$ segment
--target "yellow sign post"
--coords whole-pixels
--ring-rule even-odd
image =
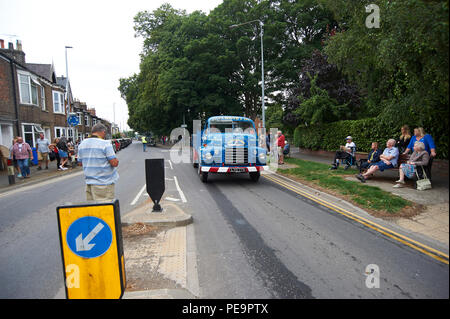
[[[123,295],[126,284],[121,227],[119,201],[115,200],[114,202],[107,202],[57,207],[57,214],[65,283],[66,298],[71,299],[120,299]]]

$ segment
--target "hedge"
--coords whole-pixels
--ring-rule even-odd
[[[298,126],[294,131],[294,145],[301,148],[316,150],[336,151],[340,145],[345,145],[345,139],[348,135],[352,136],[359,152],[369,152],[371,147],[371,143],[375,141],[379,143],[380,148],[384,148],[387,140],[391,138],[399,139],[401,125],[390,123],[383,123],[377,118],[368,118],[357,120],[346,120],[318,125],[304,126]],[[437,158],[448,159],[448,134],[444,133],[433,135],[433,131],[424,129],[431,134],[436,144]],[[413,128],[419,126],[414,123],[406,123],[413,131]]]

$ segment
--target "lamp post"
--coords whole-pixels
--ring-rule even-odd
[[[256,22],[259,22],[261,29],[260,33],[261,45],[261,63],[262,83],[262,120],[263,128],[265,128],[265,102],[264,81],[264,64],[263,43],[263,30],[264,24],[261,20],[257,19],[239,24],[232,25],[228,28],[235,28],[244,25]]]
[[[69,79],[68,78],[68,64],[67,53],[67,49],[71,49],[73,47],[71,46],[65,46],[65,53],[66,71],[66,80],[65,87],[66,93],[67,109],[65,110],[66,112],[66,124],[68,121],[70,109],[69,101],[68,88]],[[67,136],[69,136],[69,132],[67,130]],[[68,127],[68,130],[72,128]]]

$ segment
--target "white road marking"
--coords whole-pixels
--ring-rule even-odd
[[[131,203],[131,204],[129,205],[134,206],[142,195],[142,194],[144,191],[146,187],[146,184],[144,184],[144,185],[134,199]]]
[[[171,160],[167,160],[169,163],[172,170],[173,170],[173,168]]]
[[[179,199],[170,197],[166,197],[165,200],[173,201],[176,202],[181,200]]]
[[[174,175],[174,179],[175,181],[176,187],[180,195],[182,202],[185,203],[187,202],[186,198],[178,183],[177,177],[175,176]]]

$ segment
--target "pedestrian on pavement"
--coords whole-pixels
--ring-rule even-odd
[[[60,158],[62,161],[59,167],[62,170],[66,170],[65,164],[68,162],[68,158],[69,148],[67,142],[67,138],[66,140],[65,136],[62,136],[57,144],[58,151]]]
[[[86,139],[81,142],[78,148],[78,163],[83,166],[86,185],[86,196],[87,200],[103,201],[104,200],[113,200],[115,196],[115,185],[119,179],[119,175],[117,169],[119,162],[116,156],[110,141],[104,140],[107,129],[103,124],[99,123],[93,126],[91,137]]]
[[[63,170],[60,168],[61,164],[61,159],[59,153],[59,149],[58,151],[57,145],[59,141],[59,138],[55,138],[52,144],[50,144],[49,148],[50,150],[54,155],[57,162],[57,170]]]
[[[13,154],[17,160],[23,178],[30,178],[30,174],[29,161],[33,161],[33,157],[32,150],[29,144],[23,141],[23,139],[20,135],[17,139],[17,141],[14,145],[12,150]]]
[[[43,161],[45,161],[47,171],[48,169],[48,164],[49,160],[48,156],[50,143],[49,143],[48,139],[44,138],[44,134],[40,132],[39,136],[40,136],[38,140],[37,139],[36,147],[38,158],[38,170],[42,170],[41,166]]]
[[[142,136],[143,151],[144,152],[146,152],[146,149],[147,141],[145,136]]]
[[[279,157],[278,164],[283,165],[284,163],[284,154],[283,152],[285,144],[285,138],[281,131],[279,130],[277,133],[278,139],[277,137],[278,155]]]
[[[18,137],[17,136],[13,138],[12,144],[10,148],[9,149],[10,158],[13,162],[13,165],[15,169],[18,174],[17,178],[22,178],[22,174],[21,173],[20,168],[14,154],[13,153],[13,148],[14,146],[17,142]]]

